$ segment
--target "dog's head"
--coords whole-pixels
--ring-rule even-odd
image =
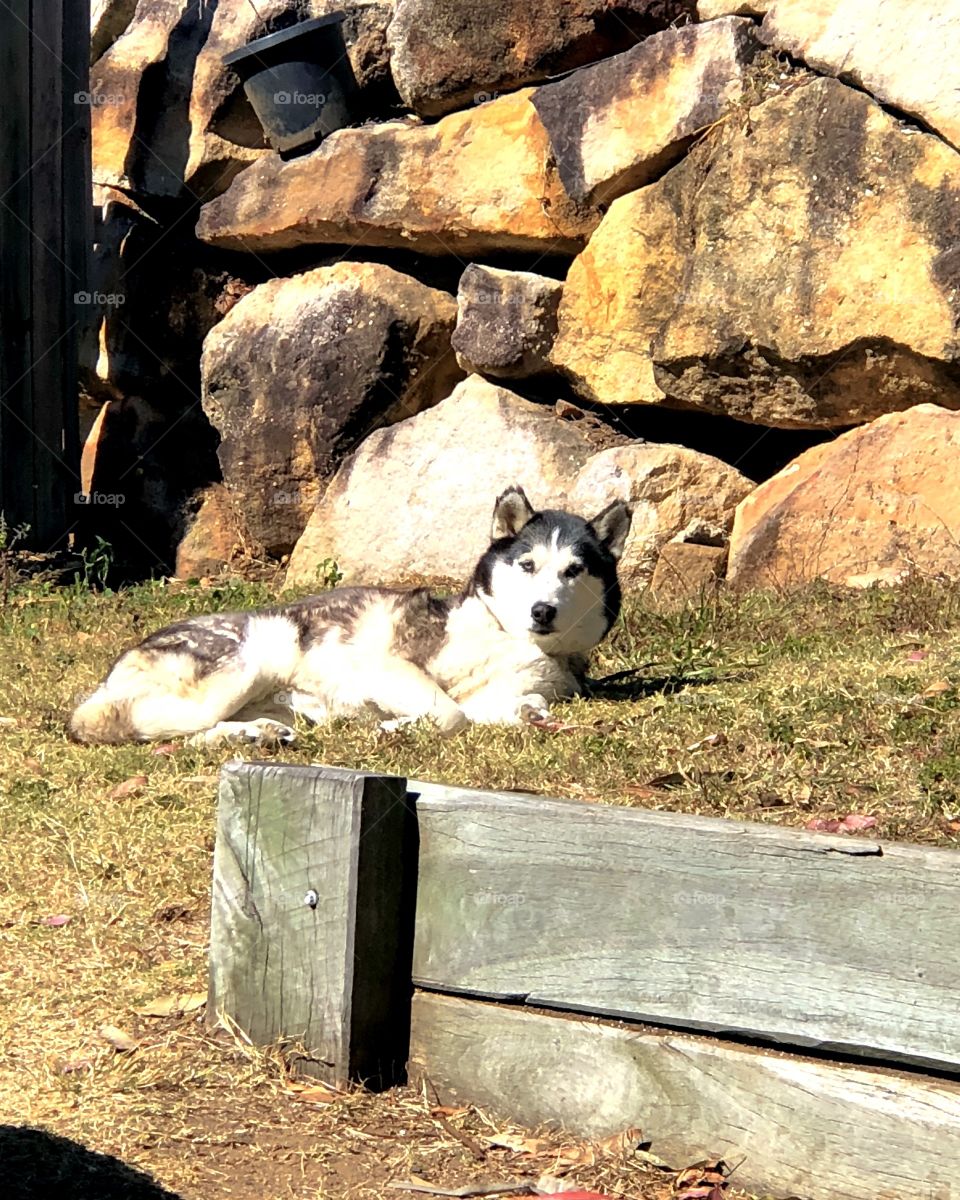
[[[603,639],[618,615],[621,597],[616,568],[629,530],[632,514],[630,506],[617,500],[591,520],[556,510],[535,511],[521,487],[511,487],[499,496],[494,507],[491,545],[478,563],[470,588],[481,596],[503,628],[516,637],[529,639],[549,654],[587,653]]]

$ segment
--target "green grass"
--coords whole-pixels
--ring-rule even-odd
[[[67,741],[64,720],[75,700],[95,685],[118,652],[161,624],[194,612],[253,606],[277,599],[267,584],[229,584],[219,587],[149,584],[108,593],[14,582],[0,605],[0,835],[3,847],[0,902],[0,1122],[36,1122],[141,1164],[190,1196],[243,1195],[182,1154],[182,1144],[223,1129],[260,1096],[257,1147],[283,1124],[301,1110],[284,1090],[283,1064],[223,1036],[211,1040],[194,1018],[150,1023],[135,1011],[157,996],[204,990],[216,774],[233,750],[176,749],[159,755],[152,746],[81,747]],[[557,706],[561,729],[482,727],[446,740],[426,725],[384,734],[370,721],[302,729],[297,747],[281,751],[243,751],[250,757],[362,767],[468,786],[508,789],[802,826],[813,818],[862,813],[878,819],[869,835],[956,847],[960,830],[960,587],[917,581],[897,592],[839,594],[823,586],[789,596],[729,596],[674,614],[656,612],[642,596],[627,599],[623,619],[596,657],[594,676],[634,671],[598,696]],[[311,1117],[311,1145],[339,1137],[352,1118],[345,1103]],[[340,1179],[327,1157],[321,1186],[291,1195],[377,1195]],[[117,1054],[97,1032],[106,1021],[145,1039],[135,1054]],[[235,1156],[235,1177],[254,1168],[236,1148],[218,1166]],[[71,918],[60,927],[43,924],[51,915]],[[402,1128],[414,1120],[401,1105]]]

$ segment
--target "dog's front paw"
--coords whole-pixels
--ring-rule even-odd
[[[443,736],[451,736],[459,731],[469,723],[467,716],[458,708],[444,716],[434,715],[430,718]],[[418,716],[402,716],[379,722],[379,728],[386,732],[394,732],[403,727],[415,723],[426,718]]]
[[[521,722],[536,725],[555,720],[554,716],[548,708],[525,703],[520,707],[519,714],[519,718]]]
[[[188,739],[187,745],[213,747],[225,744],[253,744],[266,747],[291,746],[296,740],[296,735],[293,729],[282,723],[269,718],[260,718],[247,721],[225,721]]]

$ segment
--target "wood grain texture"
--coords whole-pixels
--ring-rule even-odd
[[[210,966],[210,1015],[228,1014],[258,1045],[284,1040],[303,1043],[310,1055],[303,1068],[331,1081],[363,1080],[376,1087],[393,1081],[405,1068],[409,1024],[410,968],[416,852],[413,817],[403,780],[324,768],[244,763],[228,765],[222,770],[214,864]]]
[[[834,1049],[883,1059],[955,1069],[960,1063],[960,959],[956,918],[960,907],[960,853],[890,845],[737,822],[411,783],[416,799],[421,843],[414,982],[432,989],[646,1021],[669,1026],[758,1036],[794,1046]]]
[[[91,246],[89,104],[75,104],[74,96],[87,88],[89,51],[89,0],[13,0],[0,6],[0,69],[5,84],[0,111],[0,253],[0,337],[4,350],[0,375],[0,507],[10,525],[28,524],[27,543],[44,550],[61,548],[79,513],[72,496],[79,488],[77,329],[78,312],[73,295],[83,288]]]
[[[496,1114],[532,1126],[548,1122],[587,1136],[602,1136],[640,1125],[654,1152],[678,1168],[709,1155],[740,1165],[735,1176],[738,1185],[759,1192],[821,1200],[960,1200],[960,1087],[892,1071],[799,1059],[692,1036],[623,1029],[592,1020],[538,1013],[471,1000],[419,993],[414,998],[410,1075],[427,1078],[442,1103],[475,1103]]]

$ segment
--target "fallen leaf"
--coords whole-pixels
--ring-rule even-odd
[[[166,755],[171,755],[177,752],[181,747],[175,743],[169,742],[159,744],[152,749],[152,754],[161,756]]]
[[[674,1179],[673,1186],[677,1200],[724,1200],[723,1190],[727,1185],[728,1167],[722,1159],[705,1161],[691,1166],[679,1172]]]
[[[56,914],[39,918],[37,923],[44,926],[57,927],[65,926],[73,920],[73,916],[62,914]]]
[[[558,1163],[573,1166],[593,1166],[599,1159],[613,1157],[622,1158],[632,1154],[643,1141],[642,1130],[638,1127],[630,1127],[606,1138],[584,1144],[561,1147],[556,1153]]]
[[[705,749],[710,749],[725,746],[728,740],[726,735],[722,731],[711,734],[687,747],[687,752],[694,752]]]
[[[509,1131],[505,1131],[483,1139],[487,1144],[495,1148],[506,1149],[519,1154],[534,1156],[543,1154],[550,1150],[552,1144],[545,1140],[527,1136]]]
[[[623,788],[624,793],[643,799],[652,799],[657,798],[657,793],[655,789],[647,785],[628,785]]]
[[[916,662],[922,661],[928,657],[929,651],[921,649],[917,649],[912,651],[905,656],[907,661]]]
[[[876,817],[859,814],[849,814],[841,820],[841,830],[854,832],[875,827],[877,823]]]
[[[118,784],[109,792],[109,799],[121,799],[138,794],[148,784],[148,778],[144,775],[136,775]]]
[[[954,688],[950,681],[941,679],[932,683],[920,693],[920,697],[927,698],[942,694],[950,691]]]
[[[555,402],[555,409],[556,415],[562,419],[571,420],[577,420],[582,419],[585,415],[584,410],[565,400],[560,399]]]
[[[430,1115],[435,1116],[452,1117],[465,1115],[470,1112],[470,1106],[464,1106],[456,1107],[450,1106],[436,1106],[430,1109]]]
[[[820,832],[835,833],[839,831],[840,827],[840,823],[839,819],[811,818],[805,825],[805,830]]]
[[[653,778],[648,781],[646,786],[658,790],[670,790],[682,788],[688,786],[689,780],[686,775],[680,772],[671,772]]]
[[[330,1104],[341,1098],[345,1094],[336,1089],[325,1087],[322,1083],[302,1089],[294,1094],[294,1099],[299,1102],[315,1104]]]
[[[93,1059],[89,1058],[67,1059],[61,1060],[55,1068],[55,1073],[61,1075],[67,1075],[91,1068],[93,1065]]]
[[[22,760],[22,766],[34,773],[40,773],[43,769],[43,765],[40,760],[34,757],[27,757]]]
[[[99,1036],[109,1043],[117,1052],[129,1052],[139,1047],[140,1041],[125,1031],[113,1025],[105,1024],[99,1028]]]
[[[805,828],[811,831],[834,833],[852,833],[875,827],[877,823],[876,817],[859,814],[849,814],[842,818],[812,818],[806,823]]]
[[[207,996],[205,992],[198,992],[171,995],[154,1000],[140,1008],[134,1009],[135,1014],[146,1017],[161,1017],[185,1015],[201,1008],[206,1004]]]
[[[171,903],[160,908],[154,914],[154,921],[168,923],[180,920],[186,920],[192,918],[193,914],[193,910],[186,905],[175,903]]]

